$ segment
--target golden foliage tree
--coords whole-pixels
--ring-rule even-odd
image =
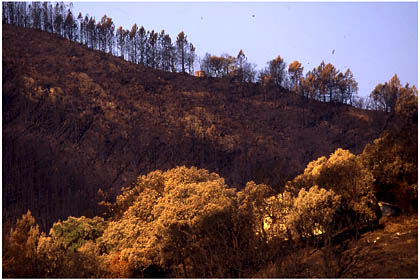
[[[267,250],[261,250],[267,242],[263,224],[263,214],[267,206],[265,199],[273,194],[273,190],[265,185],[258,185],[253,182],[248,183],[245,189],[238,193],[228,188],[223,179],[216,174],[203,169],[178,167],[164,172],[156,171],[144,176],[140,176],[133,187],[124,189],[122,193],[110,207],[114,215],[100,239],[98,246],[103,253],[109,270],[114,277],[145,277],[158,276],[197,277],[240,277],[248,269],[262,266],[268,257]],[[150,274],[152,270],[156,274]]]
[[[112,206],[117,216],[110,222],[101,239],[101,243],[111,260],[117,254],[121,254],[121,259],[127,261],[134,272],[141,276],[145,273],[146,269],[155,263],[176,271],[179,266],[181,275],[187,276],[193,265],[193,248],[197,247],[193,231],[204,216],[210,215],[229,208],[233,201],[235,192],[227,188],[224,179],[213,173],[195,168],[180,167],[164,172],[158,171],[152,172],[145,176],[139,177],[135,186],[129,189],[125,189]]]
[[[360,159],[347,150],[337,149],[329,158],[321,157],[316,160],[309,163],[304,172],[293,180],[287,183],[286,188],[297,194],[301,188],[308,189],[312,186],[316,185],[328,190],[332,190],[337,194],[341,196],[343,200],[341,207],[343,212],[341,219],[345,219],[347,224],[356,226],[376,222],[377,218],[377,205],[373,187],[374,178],[370,171],[364,167]]]
[[[333,223],[333,220],[342,202],[341,200],[341,196],[336,194],[332,189],[328,190],[319,187],[315,185],[308,190],[302,188],[299,192],[298,196],[294,199],[293,207],[287,216],[287,226],[292,232],[293,236],[300,238],[312,238],[318,235],[331,233],[331,227]]]
[[[3,246],[2,253],[3,251],[2,261],[3,277],[8,278],[24,278],[39,277],[38,260],[37,248],[40,236],[39,230],[39,226],[35,223],[35,219],[29,210],[22,217],[22,219],[18,219],[15,228],[11,230],[9,234],[3,238]]]
[[[302,76],[303,70],[304,68],[301,63],[297,61],[293,61],[293,62],[289,64],[288,73],[289,71],[290,78],[293,85],[293,89],[296,93],[297,92],[300,79]]]

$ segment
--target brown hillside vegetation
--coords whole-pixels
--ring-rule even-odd
[[[381,217],[379,229],[365,233],[356,241],[351,241],[348,246],[341,254],[340,258],[344,259],[344,269],[341,277],[346,278],[418,278],[418,216],[412,216],[410,217],[403,216],[399,217]],[[321,278],[326,276],[329,271],[324,268],[321,254],[322,250],[311,248],[305,248],[290,256],[290,260],[283,263],[274,263],[269,265],[253,276],[260,278],[281,278],[286,277],[291,274],[290,267],[292,269],[294,277],[299,278]],[[294,270],[293,267],[300,268]],[[328,267],[333,270],[332,266]]]
[[[220,174],[230,186],[240,188],[250,181],[269,184],[278,190],[289,180],[301,173],[309,162],[321,156],[330,154],[338,148],[348,149],[353,153],[360,153],[366,144],[380,136],[386,125],[384,113],[360,110],[347,105],[322,103],[318,101],[303,99],[289,92],[270,91],[255,84],[242,85],[229,79],[202,78],[153,70],[98,51],[89,50],[85,47],[49,33],[3,24],[3,74],[3,220],[14,221],[30,208],[42,230],[48,229],[52,222],[71,216],[92,216],[100,213],[96,203],[104,198],[97,191],[111,199],[124,186],[130,186],[139,174],[145,174],[155,169],[166,170],[182,165],[199,167]]]

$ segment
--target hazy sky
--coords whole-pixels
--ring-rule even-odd
[[[216,55],[226,53],[236,56],[241,48],[250,62],[257,64],[258,69],[265,67],[267,62],[279,55],[285,59],[288,64],[297,59],[304,67],[304,73],[319,65],[321,61],[330,62],[343,73],[349,67],[359,84],[359,96],[367,96],[378,83],[388,81],[396,72],[403,84],[407,82],[418,86],[418,2],[372,2],[368,3],[358,2],[326,2],[322,3],[312,2],[303,3],[275,2],[168,2],[73,2],[75,15],[80,11],[95,17],[97,21],[105,14],[113,19],[117,29],[120,25],[129,30],[135,22],[139,26],[143,25],[146,30],[165,31],[174,41],[180,31],[184,31],[189,41],[196,45],[196,53],[202,58],[206,52]]]

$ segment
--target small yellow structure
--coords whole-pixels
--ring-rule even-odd
[[[198,77],[205,77],[205,72],[200,70],[199,71],[195,71],[195,76]]]

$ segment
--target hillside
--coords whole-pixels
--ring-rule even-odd
[[[382,217],[378,228],[374,230],[362,234],[358,240],[353,240],[349,243],[348,248],[341,253],[340,257],[344,260],[342,266],[344,268],[340,277],[345,278],[418,278],[418,217],[415,215],[409,217],[405,216],[395,217]],[[263,278],[287,278],[290,274],[290,267],[295,268],[292,275],[297,278],[321,278],[325,277],[323,266],[322,255],[319,249],[310,248],[306,248],[296,252],[293,256],[290,257],[291,260],[284,263],[276,263],[269,265],[257,273],[254,277]]]
[[[300,98],[291,93],[271,91],[254,84],[244,85],[224,79],[200,78],[174,73],[163,72],[129,63],[120,58],[92,50],[49,33],[3,24],[3,86],[3,220],[13,221],[29,208],[44,231],[54,222],[69,216],[91,216],[99,213],[97,202],[104,198],[97,194],[101,188],[110,199],[123,187],[131,185],[139,174],[145,174],[155,169],[166,170],[179,165],[194,166],[216,172],[226,179],[228,185],[241,189],[247,181],[265,182],[280,191],[285,181],[302,172],[309,162],[323,155],[328,155],[340,147],[359,154],[365,145],[380,135],[386,126],[384,114],[377,112],[359,110],[347,105],[331,104]]]

